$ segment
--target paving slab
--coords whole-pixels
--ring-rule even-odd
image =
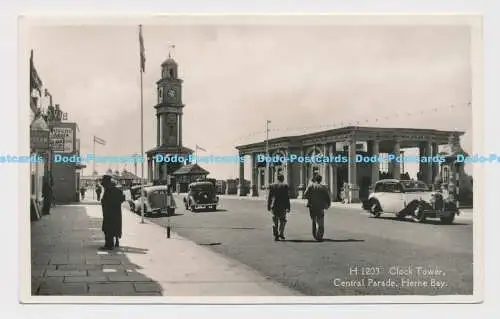
[[[32,223],[31,235],[32,253],[32,274],[31,289],[32,295],[45,296],[79,296],[236,296],[245,295],[260,296],[279,295],[286,296],[299,294],[277,283],[271,281],[245,265],[217,254],[173,233],[171,238],[167,238],[165,228],[149,222],[141,223],[138,216],[126,210],[123,211],[123,237],[121,241],[121,247],[112,251],[98,251],[105,240],[101,230],[102,212],[99,205],[75,205],[57,206],[50,215]]]

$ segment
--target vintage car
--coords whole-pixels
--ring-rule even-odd
[[[143,192],[143,196],[137,196],[137,198],[133,203],[135,213],[142,214],[142,210],[144,210],[144,216],[151,216],[155,214],[161,214],[165,212],[170,216],[175,214],[176,205],[175,200],[169,187],[165,185],[159,185],[157,186],[150,186],[144,187]]]
[[[422,222],[429,218],[439,218],[443,224],[449,224],[453,223],[455,216],[460,213],[455,203],[444,197],[441,193],[432,191],[426,184],[420,181],[390,179],[387,179],[376,182],[373,193],[370,194],[368,199],[363,202],[363,209],[369,211],[373,217],[379,217],[383,213],[395,214],[397,218],[403,219],[408,216],[417,222]]]
[[[209,181],[201,181],[189,184],[187,196],[183,200],[186,210],[190,210],[194,212],[200,209],[209,209],[213,211],[216,211],[219,199],[216,194],[216,190],[214,184]]]
[[[130,208],[131,211],[135,211],[135,201],[139,199],[140,195],[140,191],[143,186],[139,185],[135,185],[135,186],[130,187],[130,197],[128,200],[128,201]]]

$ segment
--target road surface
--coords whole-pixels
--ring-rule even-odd
[[[270,213],[264,210],[264,201],[222,198],[218,212],[202,212],[194,213],[184,210],[181,197],[176,197],[179,208],[176,216],[171,218],[174,232],[227,257],[242,262],[275,281],[286,285],[306,295],[316,296],[355,295],[441,295],[473,293],[473,230],[471,217],[458,218],[453,225],[442,225],[437,222],[416,223],[409,221],[400,221],[390,217],[372,218],[360,210],[351,209],[331,208],[325,218],[325,242],[316,242],[312,238],[309,214],[302,203],[294,203],[288,221],[285,241],[275,242],[271,230],[272,226]],[[149,218],[155,223],[166,226],[167,217]]]

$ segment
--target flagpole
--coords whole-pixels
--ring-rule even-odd
[[[94,198],[95,191],[97,188],[97,183],[96,183],[94,174],[95,170],[95,160],[96,162],[95,155],[95,136],[93,136],[93,155],[92,153],[93,159],[92,168],[92,172],[90,176],[92,176],[93,181],[94,189],[92,193],[93,195],[93,200]]]
[[[93,136],[93,159],[94,159],[92,164],[92,168],[93,170],[91,175],[94,176],[95,168],[95,161],[96,163],[95,156],[96,156],[95,153],[95,136]]]
[[[140,115],[141,121],[140,127],[141,129],[141,157],[144,157],[144,149],[143,142],[144,137],[143,126],[143,70],[143,66],[141,62],[140,69],[140,101],[141,117]],[[144,185],[144,158],[141,161],[141,206],[142,204],[141,211],[141,223],[144,223],[144,207],[143,203],[144,203],[143,193]],[[139,25],[141,39],[142,37],[142,25]]]

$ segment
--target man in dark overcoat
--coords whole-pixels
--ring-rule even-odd
[[[119,247],[119,239],[122,235],[122,217],[121,204],[125,201],[125,197],[122,191],[115,186],[110,175],[104,175],[102,179],[102,185],[104,188],[104,193],[101,202],[103,214],[103,219],[102,230],[105,236],[105,245],[100,249],[111,250],[115,247]],[[113,241],[116,237],[116,242]]]
[[[278,182],[270,186],[269,191],[267,203],[267,207],[268,211],[272,212],[273,216],[273,234],[276,242],[281,239],[285,240],[284,234],[285,226],[287,221],[286,219],[286,215],[290,210],[290,202],[289,189],[288,185],[284,181],[284,175],[277,175]]]
[[[307,200],[308,205],[312,224],[312,231],[314,239],[318,241],[322,241],[324,232],[324,216],[325,210],[331,206],[331,199],[328,188],[324,185],[321,184],[322,179],[321,175],[317,175],[314,179],[314,183],[309,186],[306,190],[303,197]]]

